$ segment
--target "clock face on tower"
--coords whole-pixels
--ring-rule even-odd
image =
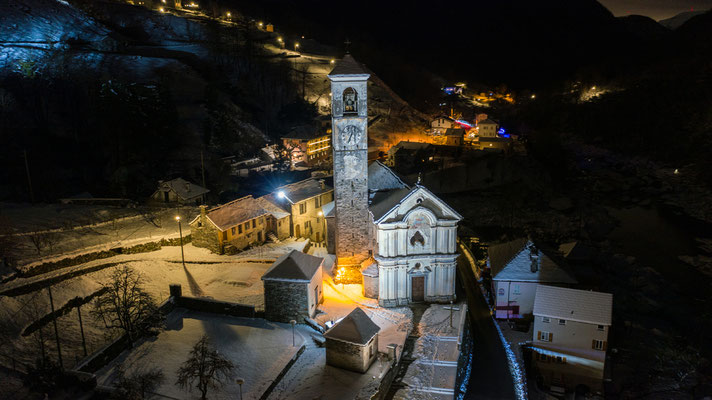
[[[360,142],[362,131],[358,126],[354,125],[346,125],[345,127],[341,128],[340,133],[341,139],[341,143],[346,146],[351,146],[355,145]]]

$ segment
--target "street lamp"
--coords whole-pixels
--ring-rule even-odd
[[[298,52],[298,49],[300,45],[298,42],[295,42],[294,48],[296,52],[297,50]]]
[[[295,345],[295,330],[296,320],[290,320],[290,323],[292,327],[293,339],[293,348]]]
[[[330,64],[334,64],[335,62],[334,58],[333,60],[332,58],[330,61]]]
[[[183,267],[185,268],[185,263],[183,246],[182,233],[181,221],[181,217],[180,216],[176,216],[175,218],[178,223],[179,231],[180,242],[181,250],[181,254]]]
[[[242,394],[242,386],[244,383],[245,382],[243,378],[238,378],[237,377],[236,382],[239,386],[240,390],[240,400],[242,400],[243,399]]]

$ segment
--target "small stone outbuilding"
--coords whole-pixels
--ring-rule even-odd
[[[169,181],[159,181],[157,189],[151,196],[151,201],[169,204],[188,205],[199,205],[203,203],[205,199],[205,195],[209,192],[209,190],[181,178],[177,178]]]
[[[362,373],[366,372],[377,357],[378,349],[378,334],[380,327],[373,322],[362,309],[356,308],[324,334],[326,351],[326,363],[329,365]]]
[[[270,321],[287,322],[294,320],[301,322],[306,318],[314,318],[318,306],[323,300],[322,279],[324,258],[312,256],[296,250],[292,250],[275,261],[262,277],[264,288],[265,312],[265,318]]]

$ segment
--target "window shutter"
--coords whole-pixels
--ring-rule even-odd
[[[552,342],[553,340],[553,333],[550,332],[549,335],[549,342]]]
[[[606,351],[607,347],[607,341],[603,341],[603,343],[602,350],[605,351]]]
[[[541,340],[541,331],[538,331],[537,334],[537,340]]]
[[[596,343],[596,340],[594,340],[596,339],[592,340],[592,349],[595,349],[596,345],[595,347]]]

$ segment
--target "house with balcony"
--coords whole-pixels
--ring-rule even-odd
[[[534,307],[534,324],[532,342],[532,363],[536,371],[537,379],[545,386],[556,386],[571,390],[588,389],[592,391],[601,391],[603,380],[609,332],[612,325],[612,316],[613,294],[544,285],[539,285],[536,291]]]

